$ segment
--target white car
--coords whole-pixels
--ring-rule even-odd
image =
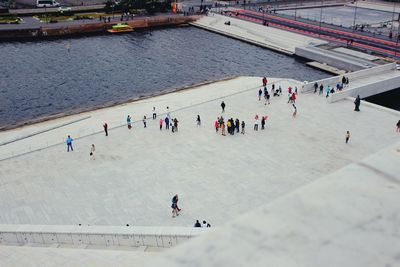
[[[71,7],[58,7],[58,11],[62,13],[64,12],[68,12],[72,10]]]

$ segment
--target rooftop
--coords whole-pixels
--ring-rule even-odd
[[[205,219],[215,226],[219,226],[254,208],[270,202],[302,186],[372,154],[397,141],[400,136],[394,130],[399,114],[374,105],[361,103],[361,112],[353,112],[353,103],[348,99],[329,104],[324,97],[312,93],[300,94],[296,102],[298,113],[296,118],[292,117],[293,107],[287,103],[286,90],[287,86],[300,87],[302,83],[285,79],[270,79],[269,83],[273,82],[282,86],[284,93],[279,97],[271,97],[271,105],[258,100],[257,92],[261,87],[261,77],[240,77],[234,79],[208,84],[195,89],[176,92],[122,105],[45,122],[0,133],[0,139],[4,142],[18,137],[33,136],[1,146],[0,153],[0,190],[0,224],[64,224],[170,226],[191,226],[196,219]],[[214,122],[221,114],[226,118],[238,118],[246,122],[246,135],[223,136],[214,132]],[[141,120],[145,114],[150,118],[153,106],[159,113],[164,113],[169,105],[171,116],[180,120],[178,133],[159,129],[158,120],[148,120],[147,128],[143,128]],[[175,193],[179,194],[182,216],[171,218],[170,201]],[[255,114],[268,116],[266,130],[252,131]],[[74,151],[67,153],[63,142],[68,134],[75,138]],[[128,113],[136,120],[131,131],[125,125]],[[96,160],[91,160],[89,156],[91,143],[96,145]],[[102,131],[102,124],[107,121],[111,130],[107,138]],[[346,145],[343,140],[348,129],[351,134],[350,142]],[[202,127],[196,127],[196,116],[201,115]],[[226,112],[222,114],[220,104],[222,100],[226,102]]]

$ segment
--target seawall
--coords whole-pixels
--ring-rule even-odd
[[[0,40],[25,39],[38,39],[52,37],[69,36],[83,34],[102,33],[111,28],[117,22],[96,22],[94,23],[84,23],[77,25],[60,26],[60,27],[55,26],[49,27],[37,27],[20,29],[0,30]],[[171,26],[186,24],[193,22],[200,18],[200,16],[187,16],[165,15],[160,16],[148,17],[142,17],[123,22],[136,29],[140,29],[156,27]]]

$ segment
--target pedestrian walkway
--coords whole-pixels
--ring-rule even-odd
[[[323,85],[324,90],[329,86],[337,92],[329,95],[328,102],[333,102],[341,100],[347,97],[355,97],[359,94],[361,98],[364,98],[398,88],[400,81],[400,71],[398,71],[396,63],[392,63],[383,65],[342,75],[316,81],[309,82],[302,87],[302,92],[314,92],[314,83],[318,83],[318,86]],[[349,78],[349,84],[344,87],[342,91],[337,91],[336,86],[337,84],[341,84],[343,76]]]
[[[327,42],[318,39],[274,28],[261,25],[227,16],[223,16],[218,14],[211,13],[207,16],[205,16],[195,22],[191,23],[191,25],[228,36],[237,39],[251,43],[276,51],[286,54],[293,55],[296,47],[301,46],[324,44]],[[224,23],[230,20],[230,26]]]
[[[395,125],[398,120],[398,114],[387,112],[373,106],[361,105],[361,113],[353,112],[353,101],[344,100],[329,104],[313,94],[299,94],[296,100],[297,116],[293,118],[293,108],[287,101],[286,90],[288,86],[300,88],[303,83],[288,79],[274,79],[268,76],[268,91],[273,81],[284,90],[281,97],[271,97],[269,105],[258,99],[258,90],[262,87],[261,77],[240,77],[235,79],[205,85],[197,88],[155,97],[118,106],[80,114],[45,122],[0,133],[0,140],[12,139],[84,117],[89,118],[0,147],[0,157],[37,148],[42,150],[0,161],[0,224],[69,224],[153,226],[192,226],[195,219],[206,218],[215,226],[219,226],[251,209],[270,202],[291,191],[363,158],[398,140]],[[214,121],[222,115],[226,119],[231,118],[246,121],[246,133],[223,136],[215,131]],[[169,106],[170,117],[179,119],[179,132],[159,130],[159,117]],[[261,116],[269,115],[264,130],[252,131],[255,114]],[[183,211],[175,218],[171,217],[171,197],[179,193],[179,206]],[[148,119],[147,128],[143,128],[142,119],[145,114],[150,119],[154,106],[157,111],[157,120]],[[74,139],[73,152],[67,153],[67,147],[64,141],[68,134]],[[91,160],[89,154],[92,143],[96,145],[96,160]],[[129,113],[133,118],[132,130],[126,128],[126,117]],[[349,144],[345,144],[344,135],[348,129],[352,136]],[[104,121],[109,125],[108,137],[103,132]],[[221,100],[226,104],[225,113],[221,114]],[[201,116],[201,127],[196,126],[197,114]]]

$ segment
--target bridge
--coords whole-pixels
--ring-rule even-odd
[[[400,70],[398,72],[396,62],[362,70],[357,71],[345,74],[345,76],[349,78],[349,85],[342,90],[331,94],[327,100],[331,103],[341,100],[347,97],[355,97],[358,95],[363,98],[388,91],[398,88],[400,84]],[[328,85],[334,87],[341,82],[343,75],[306,83],[302,88],[302,92],[314,92],[314,83],[323,84],[325,89]]]

